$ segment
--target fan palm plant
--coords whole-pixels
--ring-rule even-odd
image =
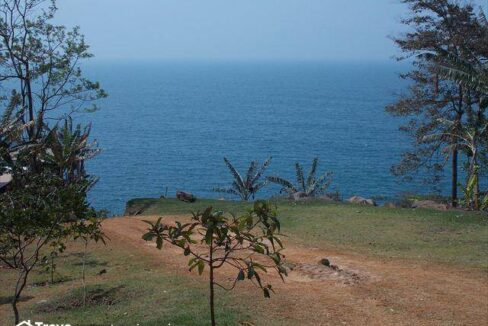
[[[296,177],[296,185],[286,179],[276,176],[271,176],[267,177],[268,181],[282,186],[281,192],[285,192],[291,195],[301,192],[305,197],[314,197],[324,193],[330,185],[332,181],[332,172],[326,172],[317,178],[316,174],[318,166],[319,158],[315,157],[312,162],[311,168],[306,179],[304,176],[304,171],[299,162],[295,163]]]
[[[74,127],[71,118],[66,118],[62,126],[57,125],[49,131],[47,138],[47,145],[48,149],[46,153],[45,160],[57,167],[60,176],[64,178],[68,183],[79,177],[83,177],[85,173],[84,168],[84,164],[85,160],[91,159],[99,153],[96,142],[89,143],[88,139],[91,131],[91,126],[89,125],[84,128],[79,124]]]
[[[224,157],[224,161],[229,170],[233,176],[234,180],[231,186],[227,188],[214,188],[215,192],[225,193],[234,195],[239,196],[241,200],[248,201],[250,198],[254,199],[257,192],[265,186],[267,185],[267,181],[261,182],[261,178],[271,162],[272,157],[269,157],[259,168],[259,164],[256,160],[251,162],[246,175],[244,179],[239,172],[232,164],[228,159]]]

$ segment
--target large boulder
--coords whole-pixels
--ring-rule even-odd
[[[441,210],[446,210],[450,207],[447,204],[436,202],[432,200],[416,200],[412,203],[411,207],[414,208],[427,208]]]
[[[186,192],[182,191],[177,191],[176,196],[177,199],[181,201],[192,203],[196,201],[196,197],[191,193]]]
[[[367,199],[359,196],[354,196],[346,200],[350,203],[364,205],[373,206],[377,206],[376,202],[375,201],[371,199]]]

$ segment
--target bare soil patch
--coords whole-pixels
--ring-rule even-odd
[[[290,276],[282,283],[277,275],[267,275],[277,293],[269,300],[262,299],[251,285],[242,283],[237,290],[237,295],[247,298],[256,305],[256,309],[265,309],[268,314],[282,318],[291,325],[481,325],[488,324],[488,274],[479,270],[398,259],[387,259],[362,255],[352,252],[342,252],[329,247],[315,248],[298,246],[290,236],[285,241],[285,253],[290,269]],[[146,217],[116,218],[107,220],[104,224],[105,231],[112,240],[114,246],[119,240],[134,247],[135,255],[143,254],[152,255],[171,265],[177,266],[175,272],[206,281],[194,273],[188,272],[186,258],[181,255],[181,250],[167,246],[160,252],[140,238],[147,226],[140,220],[156,218]],[[236,276],[223,269],[217,275],[222,279],[232,280]],[[320,263],[326,256],[338,269],[331,268]],[[168,223],[176,218],[169,216],[162,219]]]
[[[289,268],[287,281],[304,282],[309,282],[334,281],[338,284],[347,285],[354,285],[362,282],[366,282],[371,279],[371,275],[369,273],[346,267],[341,267],[335,264],[325,265],[321,262],[315,263],[291,263],[289,262],[287,266]]]

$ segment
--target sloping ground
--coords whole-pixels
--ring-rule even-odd
[[[265,300],[250,284],[242,283],[234,294],[253,304],[255,309],[285,321],[288,325],[483,325],[488,323],[488,274],[478,269],[443,265],[421,261],[382,258],[357,254],[353,252],[339,252],[322,243],[320,248],[301,246],[302,241],[291,236],[285,240],[285,254],[292,268],[285,284],[275,275],[268,276],[276,291],[270,300]],[[107,220],[103,227],[115,246],[119,241],[134,248],[133,255],[149,255],[177,268],[177,273],[204,283],[205,279],[187,271],[187,261],[177,249],[167,246],[160,251],[140,238],[147,226],[141,219],[155,219],[155,217],[146,217],[116,218]],[[233,280],[236,276],[222,269],[217,276],[222,280]],[[319,264],[322,258],[328,258],[337,268],[335,269]],[[173,221],[175,217],[167,216],[164,221]]]

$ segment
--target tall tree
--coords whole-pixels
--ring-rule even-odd
[[[456,149],[464,151],[469,159],[467,166],[467,172],[468,176],[466,184],[463,190],[465,194],[465,203],[468,208],[480,209],[479,200],[480,187],[479,182],[480,167],[485,167],[488,160],[488,120],[486,116],[486,110],[488,107],[488,57],[481,58],[478,64],[474,64],[466,62],[450,53],[447,52],[439,54],[426,54],[426,57],[438,63],[439,65],[439,71],[442,76],[464,87],[474,100],[473,107],[470,107],[469,118],[465,124],[458,124],[454,121],[445,120],[441,120],[448,128],[452,132],[441,134],[433,134],[431,138],[441,137],[445,134],[457,139],[459,143],[446,147],[449,152],[451,147],[455,145]]]
[[[451,197],[453,206],[457,206],[457,198],[459,147],[455,145],[459,142],[458,138],[449,134],[456,134],[456,130],[446,130],[446,124],[440,121],[445,120],[454,121],[453,128],[457,128],[471,119],[476,113],[473,109],[476,100],[473,92],[461,84],[453,82],[439,73],[439,63],[428,58],[423,54],[446,52],[452,53],[466,62],[477,63],[488,53],[488,28],[481,8],[475,8],[471,3],[448,0],[401,0],[410,7],[410,16],[401,21],[409,27],[409,32],[393,39],[403,53],[398,59],[412,59],[412,70],[400,76],[410,81],[411,85],[408,93],[403,95],[397,102],[388,106],[387,111],[393,115],[408,118],[407,122],[400,128],[413,138],[413,148],[403,154],[400,163],[392,167],[392,172],[396,175],[408,180],[421,170],[429,172],[424,180],[437,184],[448,162],[442,150],[449,144],[451,150],[449,156],[451,163]],[[432,134],[442,134],[442,137],[425,137]]]
[[[19,271],[12,302],[16,325],[21,320],[17,304],[25,288],[30,274],[39,263],[42,251],[54,241],[62,243],[76,229],[90,237],[97,234],[99,224],[83,229],[73,227],[87,224],[86,219],[96,215],[87,201],[87,193],[96,180],[84,173],[82,162],[98,152],[88,142],[90,128],[73,127],[70,117],[73,112],[97,109],[91,101],[107,96],[98,84],[83,77],[80,67],[80,61],[92,57],[78,27],[68,31],[64,26],[58,26],[51,23],[57,9],[54,0],[0,0],[0,112],[2,116],[0,123],[0,174],[7,173],[11,175],[11,181],[0,193],[0,264]],[[49,121],[65,121],[64,127],[57,124]]]
[[[64,26],[51,24],[57,9],[55,0],[2,0],[0,4],[0,79],[4,94],[0,94],[4,100],[10,97],[17,102],[21,118],[24,123],[32,122],[26,130],[26,138],[33,141],[41,137],[45,124],[46,119],[52,118],[57,119],[63,114],[67,114],[76,111],[97,109],[90,103],[94,100],[107,96],[99,84],[83,77],[79,62],[93,56],[88,52],[89,48],[78,28],[69,30]]]

